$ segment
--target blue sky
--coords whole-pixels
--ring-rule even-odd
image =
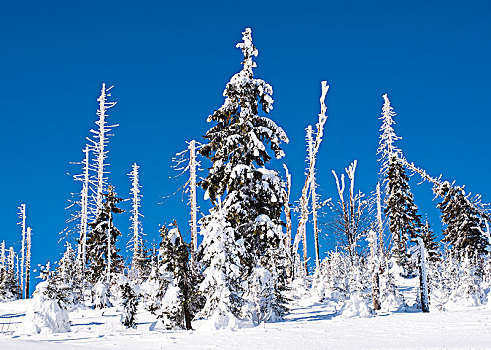
[[[209,127],[205,118],[223,103],[222,92],[229,78],[241,69],[241,51],[235,48],[245,27],[252,27],[254,43],[259,50],[255,75],[273,85],[275,105],[269,116],[285,129],[290,139],[285,160],[293,174],[293,198],[297,198],[302,184],[305,153],[304,128],[316,122],[321,80],[327,80],[331,86],[327,99],[329,117],[318,159],[318,172],[322,196],[333,197],[335,187],[331,170],[342,171],[354,158],[358,160],[357,187],[366,193],[372,191],[377,181],[378,164],[376,154],[383,94],[387,92],[396,111],[396,132],[404,138],[399,144],[408,158],[425,168],[428,172],[465,185],[468,190],[482,194],[485,201],[491,202],[489,183],[489,146],[491,79],[491,2],[472,1],[349,1],[189,2],[147,1],[143,2],[111,1],[73,3],[57,1],[4,1],[0,3],[0,29],[2,33],[0,60],[0,111],[3,133],[0,139],[2,198],[0,204],[1,238],[19,247],[20,229],[17,225],[17,206],[27,203],[28,224],[33,230],[33,265],[58,259],[62,247],[56,244],[68,214],[64,209],[71,192],[79,192],[79,185],[66,174],[77,172],[78,168],[69,162],[81,161],[85,139],[96,120],[97,99],[102,81],[115,86],[111,93],[118,104],[110,112],[109,121],[120,124],[110,142],[110,179],[120,196],[129,197],[130,184],[127,176],[134,161],[140,164],[143,199],[144,227],[150,241],[157,237],[159,224],[177,219],[185,232],[188,209],[179,195],[162,203],[162,197],[173,193],[184,180],[172,180],[171,157],[184,148],[186,140],[199,139]],[[412,182],[414,192],[422,213],[427,213],[439,230],[438,215],[429,185],[416,187],[417,180]],[[123,214],[117,222],[125,241],[129,232],[129,215]],[[322,240],[324,248],[329,248],[329,238]]]

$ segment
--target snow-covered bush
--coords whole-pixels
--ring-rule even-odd
[[[401,273],[400,267],[394,259],[386,260],[382,265],[382,272],[379,276],[379,282],[380,298],[381,310],[384,311],[391,312],[398,311],[405,307],[405,304],[403,296],[397,289],[394,275],[399,275],[400,271]]]
[[[16,334],[24,334],[28,335],[54,333],[70,332],[70,323],[68,313],[60,301],[49,297],[49,281],[45,281],[38,284],[33,295],[33,306],[27,310],[26,315],[16,332]]]
[[[93,303],[95,308],[99,308],[100,309],[108,307],[111,307],[112,305],[109,299],[109,289],[107,283],[103,281],[98,281],[93,287]]]

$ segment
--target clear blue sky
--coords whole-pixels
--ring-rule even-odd
[[[237,2],[229,1],[153,2],[105,1],[91,2],[41,1],[1,1],[0,6],[0,114],[2,122],[1,163],[0,239],[19,247],[20,229],[17,225],[17,208],[22,202],[27,204],[29,226],[33,228],[33,265],[58,258],[62,248],[56,244],[68,214],[64,209],[71,192],[79,192],[79,184],[66,175],[79,170],[69,162],[81,161],[86,136],[95,125],[98,93],[102,82],[115,85],[112,94],[118,105],[110,110],[109,121],[120,124],[110,142],[110,179],[120,196],[129,197],[130,184],[127,175],[133,162],[140,164],[143,196],[144,229],[150,240],[158,236],[158,225],[176,218],[185,232],[188,209],[178,196],[161,204],[161,197],[173,193],[181,183],[169,179],[172,155],[184,148],[186,140],[199,139],[207,129],[206,117],[223,103],[222,92],[229,78],[241,68],[241,51],[235,48],[245,27],[252,27],[254,43],[260,49],[255,75],[273,85],[275,105],[270,117],[285,129],[291,141],[285,148],[287,163],[293,173],[293,198],[297,198],[302,184],[305,153],[304,128],[316,122],[321,80],[327,79],[331,86],[327,99],[329,117],[318,161],[319,182],[325,197],[334,196],[334,183],[330,169],[343,170],[354,158],[359,160],[357,188],[369,193],[376,185],[378,168],[375,154],[378,143],[382,95],[387,92],[397,113],[396,132],[404,139],[399,143],[408,158],[426,168],[428,172],[467,185],[468,190],[481,193],[487,202],[491,202],[489,182],[489,140],[491,100],[491,3],[487,1],[300,1]],[[413,190],[422,212],[438,222],[438,214],[428,185]],[[123,214],[117,223],[126,241],[129,230],[129,215]]]

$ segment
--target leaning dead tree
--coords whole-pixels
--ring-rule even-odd
[[[414,163],[409,163],[405,158],[401,156],[399,160],[403,165],[414,172],[419,174],[423,181],[427,181],[431,183],[436,187],[441,187],[446,181],[441,180],[441,174],[438,178],[432,177],[428,174],[427,174],[425,170],[414,165]],[[465,197],[468,206],[474,209],[479,216],[487,222],[491,221],[491,216],[488,212],[483,206],[481,202],[481,198],[478,194],[474,199],[470,199],[469,197]],[[453,183],[449,185],[453,187]]]
[[[320,99],[321,111],[319,115],[319,119],[316,125],[317,132],[315,138],[312,143],[311,150],[308,156],[308,164],[309,166],[307,170],[306,179],[302,191],[300,201],[300,218],[294,242],[293,251],[295,255],[298,250],[299,241],[302,240],[303,250],[303,268],[306,275],[308,275],[308,264],[307,245],[306,224],[308,220],[309,212],[309,194],[315,174],[316,156],[322,141],[324,125],[327,120],[326,112],[327,108],[325,104],[325,98],[329,88],[326,81],[322,81],[322,91]],[[309,132],[307,128],[307,135]]]

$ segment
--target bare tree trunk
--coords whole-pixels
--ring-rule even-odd
[[[22,239],[20,257],[20,273],[19,280],[21,292],[21,299],[25,298],[25,261],[25,256],[26,234],[26,204],[21,204],[20,208],[19,206],[20,211],[19,215],[21,219],[20,223],[22,230]]]
[[[29,298],[30,284],[30,275],[31,255],[31,237],[32,231],[30,227],[27,228],[26,247],[26,260],[25,277],[26,281],[25,286],[25,293],[24,291],[25,298]]]
[[[87,145],[84,150],[85,156],[83,163],[83,168],[84,172],[83,177],[83,183],[81,195],[81,211],[80,234],[80,239],[78,252],[79,254],[78,261],[81,271],[82,275],[84,275],[86,262],[86,243],[87,239],[88,217],[88,207],[89,185],[89,148]]]
[[[379,251],[377,251],[378,244],[377,243],[377,233],[371,229],[369,233],[370,253],[370,262],[372,273],[372,302],[374,310],[380,310],[381,308],[379,297],[380,293],[379,284],[379,264],[380,266],[379,257]]]
[[[5,245],[5,241],[1,241],[3,242],[0,245],[0,265],[3,271],[5,272],[6,270],[6,256]]]
[[[195,140],[191,140],[189,144],[190,159],[189,162],[190,180],[189,178],[190,202],[190,215],[191,217],[190,221],[191,231],[191,261],[195,262],[194,261],[197,248],[197,211],[196,188],[197,188],[196,181],[196,170],[197,166],[196,159],[196,147]]]
[[[327,110],[325,103],[325,97],[329,88],[326,81],[322,81],[322,91],[320,99],[321,108],[321,112],[319,115],[319,122],[316,124],[317,130],[315,141],[312,146],[312,149],[309,153],[309,166],[305,183],[303,187],[300,202],[301,214],[294,243],[294,249],[298,249],[299,238],[301,237],[303,244],[303,267],[307,276],[308,274],[308,265],[306,225],[308,218],[308,195],[309,189],[312,184],[312,179],[315,174],[316,155],[322,141],[324,124],[327,120],[326,112]],[[307,130],[312,130],[310,125]],[[309,136],[309,131],[306,132]]]
[[[283,190],[284,208],[285,215],[286,227],[285,247],[289,261],[287,268],[287,275],[291,278],[293,277],[294,267],[294,256],[292,253],[292,247],[291,243],[292,233],[292,227],[291,210],[289,200],[290,202],[291,184],[291,175],[288,170],[287,165],[283,164],[286,172],[287,186],[286,190]]]
[[[111,277],[111,234],[112,218],[112,214],[113,213],[109,212],[107,238],[107,277],[106,275],[108,287],[109,285],[110,287]]]

